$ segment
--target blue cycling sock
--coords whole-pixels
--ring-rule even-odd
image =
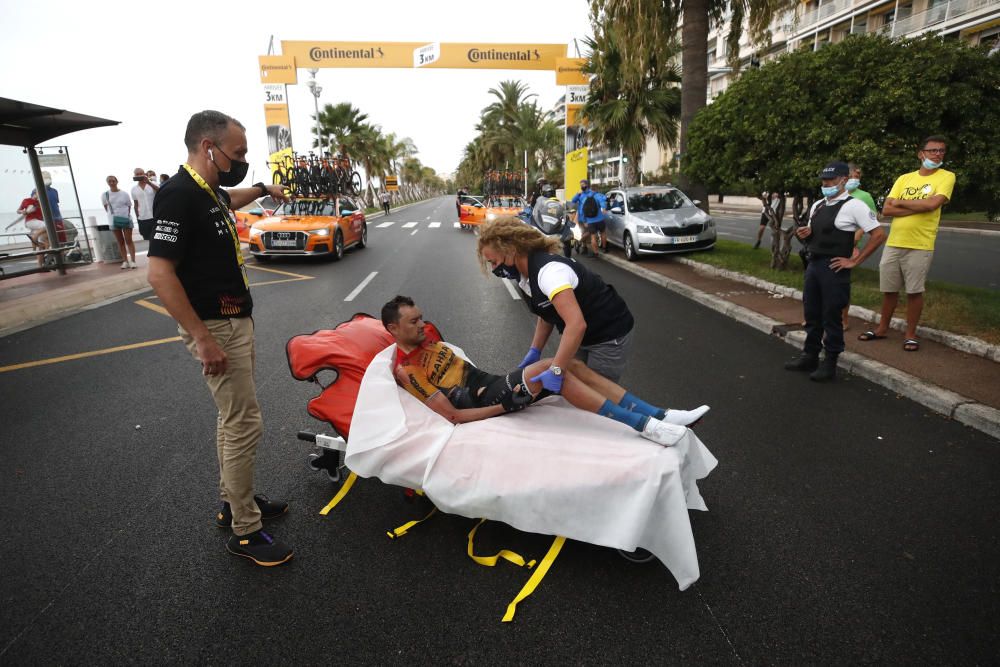
[[[618,406],[630,411],[653,417],[662,421],[665,417],[665,409],[654,406],[648,403],[626,391]]]
[[[648,416],[628,410],[618,405],[613,404],[610,400],[606,400],[597,413],[602,416],[608,417],[630,426],[634,429],[641,432],[648,420]]]

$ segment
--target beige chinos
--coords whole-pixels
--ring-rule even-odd
[[[217,451],[220,473],[220,493],[222,500],[230,503],[232,514],[232,530],[238,537],[261,529],[261,514],[253,496],[256,450],[263,433],[262,417],[256,394],[254,375],[254,324],[250,317],[227,319],[204,320],[204,323],[227,356],[227,369],[224,374],[204,376],[218,410],[217,427]],[[178,331],[192,355],[197,359],[197,349],[193,338],[179,326]]]

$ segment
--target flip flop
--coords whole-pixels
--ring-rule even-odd
[[[904,351],[911,352],[919,351],[920,345],[919,341],[915,339],[906,339],[903,344]]]
[[[858,335],[857,339],[860,341],[867,341],[878,340],[888,338],[884,335],[879,335],[872,331],[867,331],[863,333]]]

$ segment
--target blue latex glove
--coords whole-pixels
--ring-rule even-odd
[[[531,347],[528,352],[518,366],[518,368],[522,369],[531,364],[536,362],[540,360],[540,350],[536,348]]]
[[[554,374],[550,369],[548,369],[535,377],[529,378],[533,382],[541,382],[543,388],[553,393],[560,394],[563,382],[563,376]]]

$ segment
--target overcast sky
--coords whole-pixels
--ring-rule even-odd
[[[0,42],[0,62],[4,62],[0,96],[56,107],[120,121],[122,125],[79,132],[50,142],[69,145],[83,209],[99,208],[106,174],[113,173],[128,187],[134,166],[173,174],[186,155],[182,139],[186,121],[193,112],[212,107],[236,117],[247,126],[252,180],[267,180],[265,125],[257,56],[266,54],[271,35],[280,54],[280,40],[566,43],[574,56],[573,42],[590,34],[586,0],[507,0],[338,2],[220,2],[180,0],[112,5],[67,0],[1,1],[5,37]],[[320,104],[350,101],[385,131],[414,139],[422,162],[445,174],[457,168],[463,146],[474,137],[479,111],[492,100],[487,91],[505,78],[526,81],[544,108],[550,108],[565,89],[556,86],[554,72],[492,70],[324,69],[317,76],[322,92]],[[288,88],[293,141],[298,151],[309,147],[313,99],[305,83],[309,72],[299,69],[299,84]],[[10,148],[0,154],[0,211],[14,210],[31,182],[9,170],[18,159]]]

